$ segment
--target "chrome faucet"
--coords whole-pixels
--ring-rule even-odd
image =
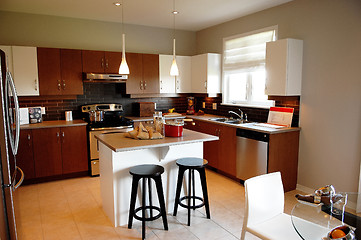
[[[240,109],[241,115],[240,115],[237,113],[233,111],[228,111],[228,113],[236,115],[238,118],[242,120],[243,118],[243,113]]]

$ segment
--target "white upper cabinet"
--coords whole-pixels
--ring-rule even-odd
[[[39,94],[38,68],[37,63],[37,52],[36,47],[31,47],[13,46],[13,57],[14,79],[17,91],[19,96],[38,96]]]
[[[272,42],[268,42],[266,48],[266,71],[267,75],[266,86],[266,95],[285,96],[290,96],[301,95],[302,70],[303,48],[303,41],[295,39],[284,39]]]
[[[38,72],[37,63],[37,54],[36,47],[10,46],[0,46],[1,49],[6,53],[7,57],[7,65],[10,72],[11,72],[14,79],[16,89],[18,96],[38,96],[39,94]]]
[[[214,94],[221,93],[221,54],[207,53],[199,55],[192,56],[191,63],[192,93],[203,93]]]
[[[179,70],[179,76],[173,77],[175,76],[170,76],[170,70],[173,58],[173,55],[159,55],[159,59],[160,89],[160,93],[191,93],[191,57],[187,56],[176,56],[177,65]]]

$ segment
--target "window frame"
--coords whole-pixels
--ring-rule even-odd
[[[261,101],[262,102],[256,101],[243,101],[235,103],[232,103],[226,102],[226,91],[228,91],[228,88],[226,88],[225,74],[224,67],[224,60],[225,56],[226,42],[237,38],[240,38],[259,33],[273,30],[274,32],[274,40],[275,42],[278,38],[278,25],[275,25],[247,32],[223,38],[222,57],[222,74],[221,72],[222,80],[222,101],[221,105],[232,106],[239,106],[248,107],[263,108],[267,109],[273,106],[275,106],[275,102],[272,100],[266,100],[265,102]],[[247,94],[249,94],[250,88],[247,82]]]

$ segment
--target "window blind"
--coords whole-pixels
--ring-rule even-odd
[[[258,69],[256,68],[264,67],[265,63],[266,46],[266,42],[273,41],[275,36],[275,30],[263,32],[242,37],[233,38],[225,41],[224,50],[224,58],[223,67],[224,71],[231,72],[243,72]]]

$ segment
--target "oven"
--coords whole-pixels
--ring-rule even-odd
[[[97,139],[95,139],[95,135],[102,134],[107,134],[123,132],[127,132],[133,130],[133,122],[126,118],[122,117],[123,110],[122,105],[118,104],[94,104],[90,105],[86,105],[82,106],[82,112],[86,114],[85,118],[88,123],[87,127],[89,140],[89,153],[90,175],[93,176],[99,176],[99,148]]]

